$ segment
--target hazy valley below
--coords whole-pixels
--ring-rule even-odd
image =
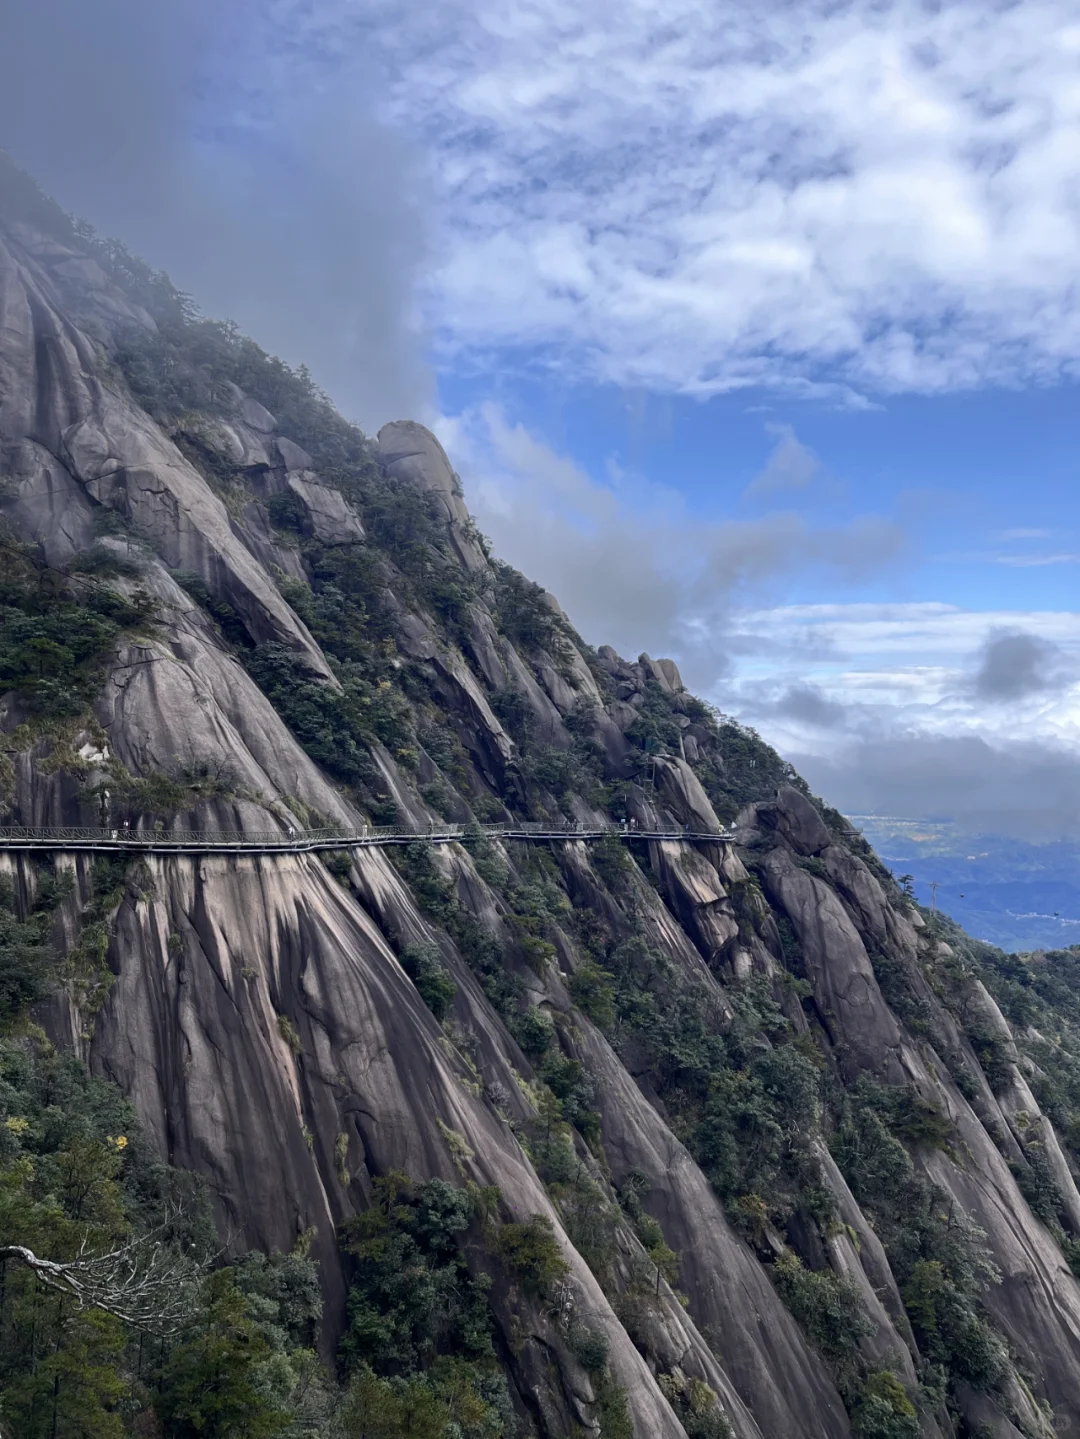
[[[937,882],[936,905],[972,935],[1009,951],[1064,948],[1080,942],[1080,841],[1060,840],[1035,843],[1009,836],[971,835],[951,824],[862,815],[849,816],[897,877],[910,873],[917,901],[929,908],[933,900],[931,884]]]

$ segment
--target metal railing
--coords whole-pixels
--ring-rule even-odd
[[[481,837],[511,841],[543,842],[580,840],[593,841],[612,835],[625,840],[671,840],[727,842],[734,838],[731,831],[646,830],[615,824],[588,827],[524,821],[480,826],[442,823],[425,828],[385,826],[363,826],[356,828],[281,829],[273,831],[194,831],[157,826],[143,829],[65,826],[35,827],[0,826],[0,850],[115,851],[179,853],[299,852],[424,842],[436,844],[462,842]]]

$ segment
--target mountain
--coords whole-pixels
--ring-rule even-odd
[[[1010,959],[912,901],[852,826],[820,803],[774,751],[688,694],[672,662],[585,646],[553,598],[489,554],[438,441],[408,420],[366,437],[339,417],[311,383],[226,326],[204,320],[163,276],[76,226],[9,164],[0,172],[0,443],[3,457],[0,669],[4,823],[267,834],[327,826],[465,824],[461,843],[258,854],[36,855],[2,849],[0,911],[0,1423],[11,1436],[66,1435],[636,1436],[640,1439],[882,1439],[1051,1435],[1080,1421],[1080,1010],[1072,953]],[[510,820],[704,832],[734,825],[735,839],[492,841],[479,825]]]
[[[972,835],[951,824],[894,819],[880,816],[852,816],[854,822],[895,874],[911,874],[917,899],[928,905],[936,903],[974,936],[1009,950],[1059,949],[1080,943],[1080,845],[1073,839],[1031,843],[1010,836]]]

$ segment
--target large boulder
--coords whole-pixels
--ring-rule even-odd
[[[792,785],[781,785],[777,791],[775,799],[757,806],[756,820],[762,827],[776,830],[801,856],[817,855],[831,843],[831,836],[818,811],[806,796]]]
[[[404,420],[387,423],[378,432],[379,459],[388,476],[425,490],[432,495],[445,524],[453,547],[461,563],[470,570],[482,570],[489,563],[478,541],[462,495],[460,483],[440,442],[427,428],[417,422]]]

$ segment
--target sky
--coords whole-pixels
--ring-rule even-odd
[[[1066,0],[827,0],[623,0],[617,16],[598,0],[185,0],[41,0],[0,12],[0,140],[62,203],[166,269],[211,314],[229,316],[285,359],[308,364],[345,413],[370,429],[405,414],[427,420],[445,442],[478,520],[499,553],[553,591],[589,642],[676,658],[690,687],[775,742],[825,796],[850,812],[908,815],[1038,839],[1080,832],[1080,505],[1078,495],[1080,344],[1080,21]]]

